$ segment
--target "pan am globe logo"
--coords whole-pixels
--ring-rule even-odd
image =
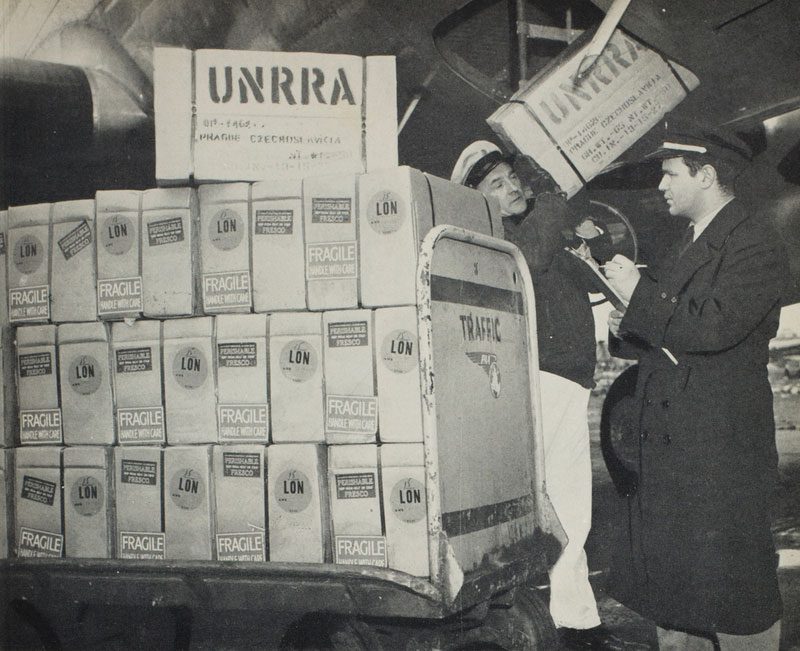
[[[499,398],[501,391],[501,375],[497,361],[497,355],[493,353],[483,352],[467,352],[466,355],[472,362],[480,366],[486,373],[489,379],[489,388],[492,395],[495,399]]]

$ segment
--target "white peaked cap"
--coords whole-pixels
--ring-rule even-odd
[[[465,148],[461,153],[452,171],[450,179],[453,182],[464,185],[473,167],[482,159],[489,154],[495,152],[502,153],[501,149],[493,143],[485,140],[480,140],[472,143]]]

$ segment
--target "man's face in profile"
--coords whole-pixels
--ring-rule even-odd
[[[503,162],[499,164],[478,184],[477,189],[487,197],[494,197],[500,204],[502,216],[514,216],[523,214],[526,209],[526,202],[520,181],[516,173],[508,163]]]

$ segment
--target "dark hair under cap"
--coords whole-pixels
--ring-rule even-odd
[[[505,155],[499,151],[492,151],[487,154],[477,161],[472,167],[464,182],[464,185],[475,189],[486,177],[489,173],[502,163],[508,163],[510,166],[513,162],[513,156]]]

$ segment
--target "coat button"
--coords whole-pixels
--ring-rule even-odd
[[[662,401],[661,406],[664,408],[669,408],[670,404],[670,400],[666,399]]]
[[[640,438],[642,441],[646,441],[649,435],[649,432],[645,430],[640,433]]]
[[[677,303],[677,297],[673,296],[672,298],[671,296],[670,302],[674,304]]]
[[[667,297],[667,293],[665,292],[661,292],[660,296],[662,299],[666,299]]]
[[[663,442],[665,445],[669,445],[671,442],[671,436],[668,434],[664,434],[662,438]]]

